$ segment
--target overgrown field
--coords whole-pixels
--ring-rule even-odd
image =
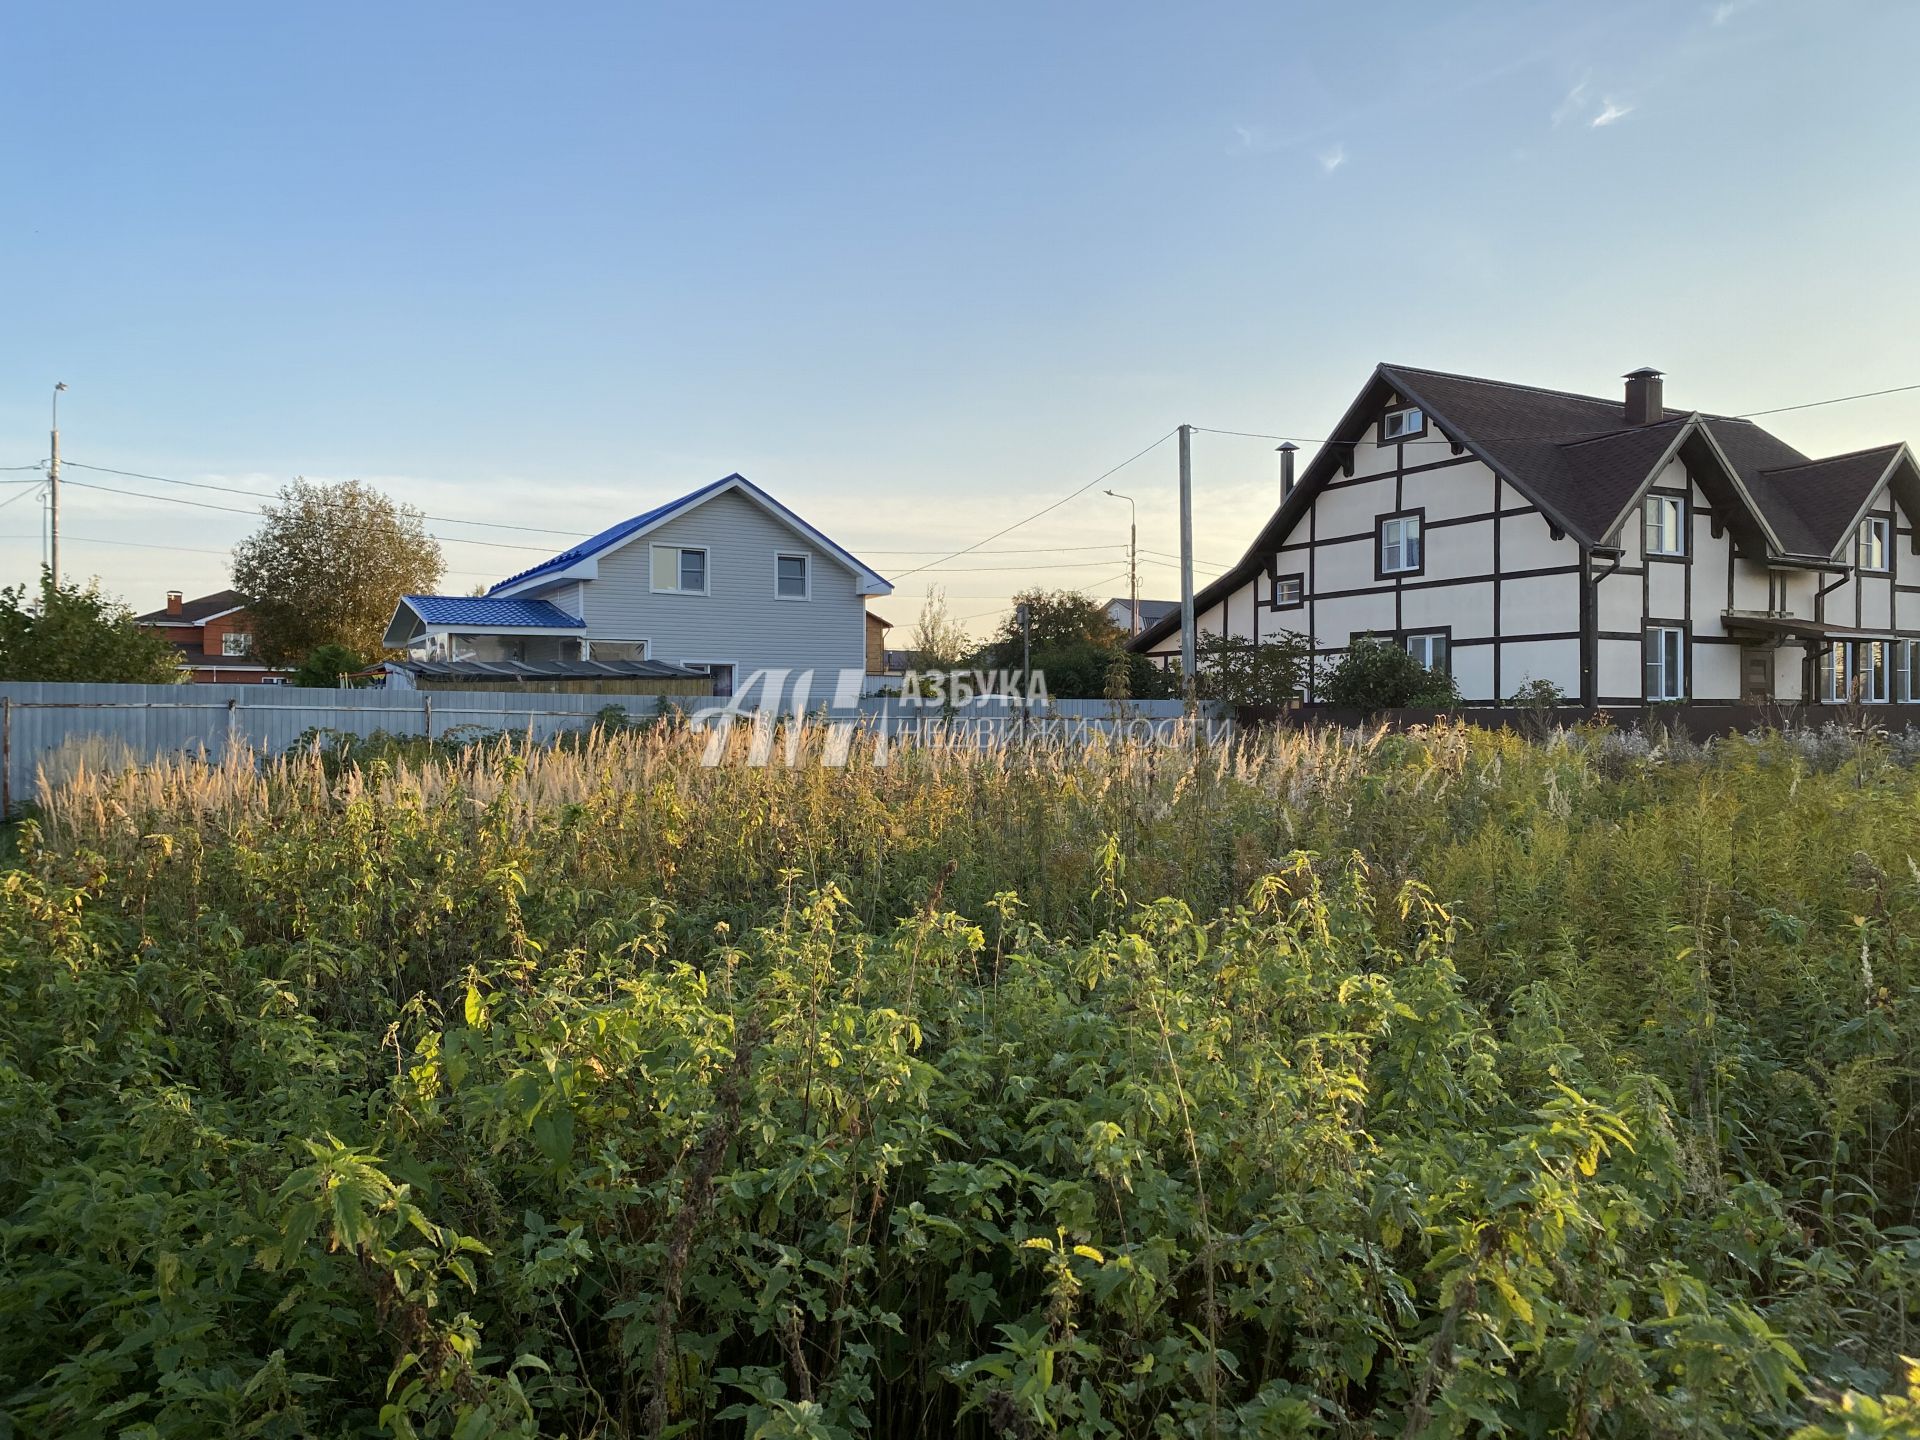
[[[1917,1433],[1900,1356],[1920,1352],[1920,782],[1905,750],[1874,736],[1775,737],[1674,752],[1591,731],[1545,741],[1449,729],[1361,741],[1279,735],[1229,748],[894,756],[887,767],[701,767],[699,738],[636,731],[557,751],[324,756],[73,781],[48,801],[0,892],[0,1436],[406,1435],[1635,1437]]]

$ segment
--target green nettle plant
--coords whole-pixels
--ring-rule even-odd
[[[1912,744],[1872,733],[1652,746],[1597,728],[1527,738],[1442,724],[1414,735],[1276,732],[1216,748],[1104,744],[958,753],[906,746],[841,767],[701,765],[706,735],[624,722],[552,747],[390,739],[77,777],[43,793],[0,875],[0,1435],[222,1436],[1259,1437],[1912,1437],[1919,1398],[1903,1361],[1920,1343],[1920,777]],[[828,738],[809,726],[793,737],[803,762]]]
[[[1355,638],[1345,653],[1326,667],[1316,689],[1316,698],[1330,706],[1368,711],[1398,708],[1447,709],[1461,705],[1461,694],[1449,674],[1428,667],[1400,645],[1370,637]]]

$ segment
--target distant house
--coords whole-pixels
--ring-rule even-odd
[[[892,627],[891,623],[869,609],[866,615],[866,672],[871,675],[889,674],[886,667],[887,661],[886,636]]]
[[[384,641],[419,662],[512,662],[529,681],[549,666],[559,676],[582,661],[645,662],[711,676],[714,695],[730,695],[759,671],[814,671],[813,697],[830,698],[840,672],[865,675],[869,646],[868,597],[892,593],[888,581],[747,479],[735,473],[622,522],[494,586],[483,596],[406,596],[400,600]]]
[[[283,675],[262,663],[255,655],[252,622],[243,597],[233,590],[223,590],[187,601],[179,591],[168,591],[164,608],[135,617],[139,624],[159,630],[180,652],[180,664],[192,682],[236,684],[284,683]]]
[[[1142,598],[1138,603],[1140,629],[1144,629],[1159,622],[1167,614],[1178,610],[1180,601],[1176,600],[1150,600]],[[1128,597],[1115,597],[1108,600],[1105,607],[1108,617],[1117,628],[1133,634],[1133,601]]]
[[[1340,656],[1358,636],[1390,641],[1453,678],[1466,701],[1499,701],[1538,681],[1588,705],[1631,707],[1664,702],[1920,703],[1920,467],[1902,442],[1813,460],[1748,419],[1667,407],[1660,373],[1636,369],[1610,398],[1386,364],[1378,366],[1295,485],[1284,453],[1281,503],[1238,563],[1195,597],[1196,630],[1263,641],[1287,630],[1309,638],[1319,656]],[[1131,648],[1165,661],[1179,654],[1178,611],[1143,629]]]

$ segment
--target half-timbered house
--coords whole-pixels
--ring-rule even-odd
[[[1497,702],[1538,680],[1587,705],[1628,706],[1661,702],[1920,702],[1920,470],[1905,443],[1812,460],[1751,420],[1668,408],[1659,372],[1638,369],[1610,399],[1383,363],[1296,480],[1291,447],[1282,451],[1282,501],[1240,561],[1196,595],[1196,630],[1264,640],[1285,629],[1311,637],[1317,656],[1339,656],[1358,635],[1389,639],[1452,675],[1467,702]],[[1133,639],[1132,648],[1168,661],[1179,654],[1178,609]]]

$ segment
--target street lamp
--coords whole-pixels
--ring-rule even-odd
[[[1141,630],[1138,590],[1137,557],[1137,506],[1133,497],[1108,489],[1103,492],[1111,497],[1125,500],[1130,508],[1129,573],[1130,585],[1131,623],[1130,636],[1137,636]]]

